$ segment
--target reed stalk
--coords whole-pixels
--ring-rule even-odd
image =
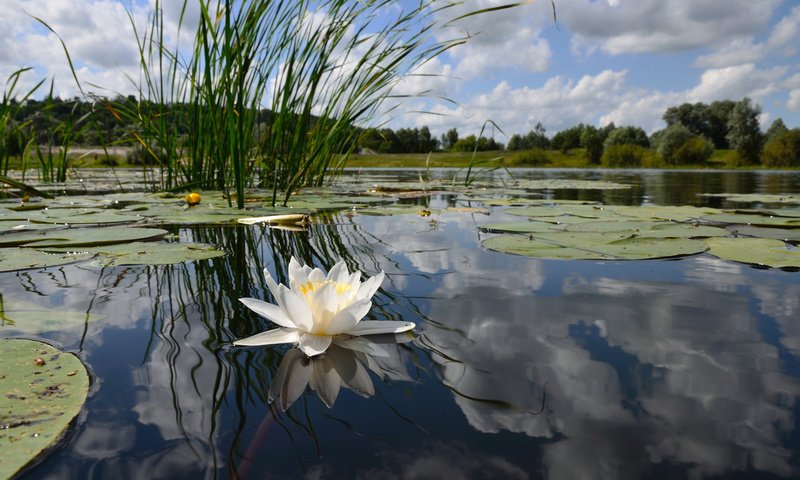
[[[342,169],[349,153],[354,149],[359,126],[366,125],[402,99],[391,94],[398,81],[414,72],[415,68],[467,40],[467,33],[446,36],[464,18],[517,6],[513,3],[469,12],[445,22],[446,14],[461,3],[429,0],[396,11],[394,1],[300,0],[199,0],[199,21],[194,26],[185,23],[194,4],[184,0],[181,6],[177,40],[168,41],[170,24],[165,19],[161,1],[156,0],[149,24],[141,31],[130,16],[139,47],[140,78],[132,78],[139,98],[119,97],[104,104],[120,120],[130,125],[130,139],[141,146],[162,169],[158,187],[168,189],[195,187],[222,190],[243,209],[247,187],[270,188],[272,205],[285,204],[293,193],[306,186],[321,186]],[[193,31],[190,49],[180,49],[180,36],[186,27]]]

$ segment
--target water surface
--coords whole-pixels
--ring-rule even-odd
[[[479,225],[508,218],[499,207],[487,213],[445,212],[446,206],[479,206],[457,194],[438,193],[399,201],[438,211],[432,215],[367,216],[349,210],[318,217],[308,232],[297,233],[256,226],[173,228],[183,238],[219,245],[229,256],[175,266],[99,268],[90,263],[0,274],[3,302],[25,301],[99,318],[78,327],[37,337],[79,354],[93,373],[93,389],[84,411],[62,445],[24,474],[22,478],[512,478],[788,478],[800,475],[800,322],[800,273],[727,262],[705,254],[678,259],[616,262],[539,260],[483,250]],[[261,271],[265,268],[285,283],[288,258],[292,256],[326,269],[341,258],[368,277],[385,270],[387,276],[368,318],[414,321],[417,325],[413,342],[383,344],[385,355],[373,358],[384,377],[371,373],[373,395],[342,388],[331,409],[310,388],[284,412],[267,398],[271,383],[290,347],[232,348],[231,341],[270,328],[270,324],[240,305],[238,297],[270,299]],[[513,172],[533,178],[593,179],[633,184],[626,190],[557,190],[536,192],[547,197],[594,200],[612,204],[682,204],[736,207],[719,197],[702,197],[700,193],[800,193],[800,174],[784,172],[547,171]],[[369,182],[419,181],[420,171],[383,172]],[[447,179],[454,171],[436,171]]]

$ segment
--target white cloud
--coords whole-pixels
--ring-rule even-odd
[[[518,8],[497,11],[468,17],[453,23],[461,34],[453,35],[453,29],[447,29],[439,34],[439,40],[461,35],[468,37],[468,41],[450,50],[449,55],[455,62],[455,71],[457,76],[468,79],[484,75],[490,75],[508,68],[513,68],[531,72],[545,71],[549,66],[552,54],[548,40],[540,38],[540,25],[551,17],[549,11],[533,5],[526,5]],[[499,0],[481,0],[466,3],[453,9],[445,9],[438,17],[443,22],[475,10],[494,7],[506,3]]]
[[[611,54],[679,51],[703,46],[724,44],[734,38],[757,33],[765,28],[775,7],[780,3],[776,0],[754,2],[747,0],[709,0],[702,2],[690,0],[626,0],[623,8],[610,3],[594,2],[586,0],[565,0],[558,2],[559,18],[576,34],[575,45],[581,50],[594,45]]]
[[[706,70],[701,77],[700,84],[688,92],[688,101],[701,101],[705,102],[726,99],[739,99],[745,96],[758,100],[778,90],[778,83],[785,76],[787,69],[783,67],[777,67],[769,69],[759,69],[753,64],[745,64],[737,66]]]
[[[789,94],[789,98],[787,104],[787,108],[793,111],[800,111],[800,89],[795,89],[797,90],[792,90]]]

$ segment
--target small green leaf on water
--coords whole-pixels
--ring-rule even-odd
[[[790,267],[800,267],[800,249],[791,246],[780,240],[761,238],[710,238],[705,241],[709,246],[708,253],[723,259],[742,263],[755,264],[777,268]]]
[[[776,239],[788,242],[800,242],[800,229],[791,229],[775,228],[757,227],[749,225],[730,225],[726,227],[731,232],[741,236]]]
[[[0,248],[0,272],[9,271],[13,271],[36,268],[42,268],[67,264],[91,258],[92,254],[82,253],[71,253],[67,252],[57,253],[51,253],[25,248]]]
[[[164,265],[175,264],[190,261],[204,260],[224,256],[225,252],[217,249],[210,245],[198,243],[166,243],[144,242],[134,242],[122,244],[85,248],[85,252],[96,255],[100,263],[105,266],[140,265]]]
[[[720,213],[718,214],[704,215],[701,219],[708,222],[732,224],[744,224],[765,227],[800,227],[800,218],[796,217],[789,217],[766,215],[750,214]]]
[[[644,238],[617,232],[609,233],[584,233],[554,232],[552,233],[534,233],[529,236],[515,235],[502,235],[484,240],[483,245],[491,250],[545,259],[555,259],[638,260],[674,257],[695,254],[705,251],[707,247],[703,241],[683,238]]]
[[[89,385],[88,373],[78,357],[70,353],[64,353],[45,343],[23,339],[7,339],[0,339],[0,364],[3,368],[0,378],[0,430],[0,478],[9,478],[59,440],[70,423],[79,413],[87,397]]]
[[[558,227],[551,223],[536,221],[512,221],[510,222],[500,222],[481,225],[479,227],[482,231],[494,233],[535,233],[548,232]]]
[[[96,246],[145,240],[157,239],[169,234],[166,230],[154,228],[122,227],[97,227],[95,228],[72,228],[52,229],[39,231],[12,233],[0,235],[0,247],[15,246],[21,246],[41,248],[50,247],[75,247]]]

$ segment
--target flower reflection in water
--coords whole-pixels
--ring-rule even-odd
[[[411,381],[397,345],[411,341],[413,337],[410,333],[392,335],[377,335],[369,338],[340,336],[336,338],[324,354],[309,357],[298,348],[291,348],[283,358],[269,390],[268,399],[271,402],[277,401],[281,409],[285,411],[302,395],[309,385],[328,408],[332,407],[342,386],[363,397],[371,397],[375,391],[369,372],[370,370],[382,380],[386,379]]]

